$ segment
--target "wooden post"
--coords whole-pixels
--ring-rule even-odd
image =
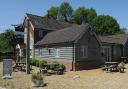
[[[27,20],[27,36],[26,49],[26,73],[29,74],[30,74],[30,39],[29,28],[30,24],[29,26],[29,20]]]

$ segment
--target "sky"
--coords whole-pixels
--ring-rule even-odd
[[[48,9],[52,6],[58,6],[63,2],[65,1],[70,3],[73,8],[76,9],[79,7],[83,6],[87,8],[94,8],[97,12],[98,15],[110,15],[114,17],[118,22],[120,24],[121,28],[128,28],[128,0],[0,0],[0,32],[2,32],[6,29],[8,28],[12,28],[14,27],[10,25],[13,24],[18,24],[22,23],[24,19],[25,13],[29,13],[37,15],[44,16],[47,12]]]

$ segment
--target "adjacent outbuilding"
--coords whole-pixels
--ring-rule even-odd
[[[41,58],[46,60],[48,61],[52,61],[56,60],[65,64],[67,70],[74,70],[89,69],[98,67],[102,62],[100,48],[101,50],[101,45],[100,41],[93,31],[90,25],[88,24],[84,24],[80,25],[77,25],[63,29],[55,31],[49,33],[40,41],[36,43],[35,48],[35,54],[36,58],[42,57]]]

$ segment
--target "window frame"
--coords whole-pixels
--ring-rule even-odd
[[[60,53],[58,52],[60,52],[59,48],[55,48],[54,51],[55,58],[59,58],[60,57]]]
[[[81,53],[82,53],[81,57],[84,58],[88,58],[88,46],[82,45],[81,48]]]

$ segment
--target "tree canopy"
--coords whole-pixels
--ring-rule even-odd
[[[109,35],[121,33],[124,33],[126,29],[122,28],[120,28],[120,26],[117,21],[116,19],[111,16],[107,15],[97,15],[97,11],[96,13],[95,9],[91,8],[80,7],[75,10],[73,10],[72,6],[67,2],[63,2],[60,6],[56,7],[57,6],[51,7],[48,11],[48,13],[49,17],[54,19],[67,22],[72,23],[78,24],[82,24],[82,22],[91,24],[94,29],[95,32],[100,35]]]
[[[60,5],[59,10],[59,14],[58,12],[59,19],[64,20],[66,22],[70,22],[71,19],[73,14],[73,10],[70,4],[66,2],[64,2]]]
[[[56,6],[52,7],[48,10],[48,14],[49,18],[57,19],[59,8],[60,7],[54,7]]]
[[[87,9],[84,7],[79,7],[79,8],[75,10],[73,17],[73,22],[77,24],[82,24],[82,22],[88,23],[92,23],[91,22],[97,15],[96,11],[92,8],[91,9]]]
[[[120,27],[117,21],[112,17],[108,15],[104,16],[106,15],[100,15],[95,18],[94,19],[92,22],[92,25],[96,33],[102,35],[111,35],[116,34],[121,32]]]
[[[0,34],[0,52],[3,53],[10,53],[14,52],[16,43],[15,44],[14,34],[13,30],[9,29],[8,28],[5,32]]]
[[[87,22],[87,12],[86,12],[86,9],[84,7],[81,7],[75,10],[74,15],[73,15],[73,23],[81,24],[84,21]],[[86,20],[86,21],[85,21]]]
[[[58,6],[54,6],[50,8],[47,12],[48,12],[47,15],[49,18],[53,18],[53,19],[67,22],[70,22],[73,14],[73,10],[70,4],[66,2],[63,2],[60,6],[56,7]]]

